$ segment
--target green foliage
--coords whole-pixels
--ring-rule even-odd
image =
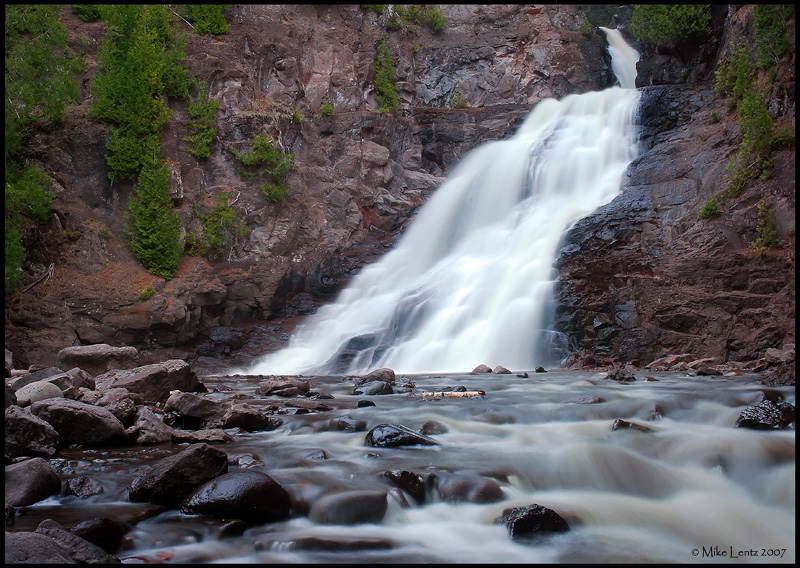
[[[79,94],[77,82],[71,78],[71,73],[79,70],[82,64],[79,58],[71,58],[67,50],[66,29],[59,20],[59,5],[5,5],[6,24],[5,63],[5,154],[6,164],[20,152],[29,135],[32,122],[41,115],[52,123],[58,123],[63,120],[65,106],[77,102]]]
[[[745,38],[738,37],[733,40],[730,54],[719,64],[715,76],[716,82],[715,87],[716,91],[731,98],[734,103],[742,99],[755,87],[757,76],[756,70],[752,64],[749,48]]]
[[[710,5],[701,5],[635,4],[633,10],[631,29],[632,33],[642,42],[649,42],[670,47],[675,47],[694,37],[703,37],[709,35],[711,20]]]
[[[765,196],[760,201],[758,205],[758,223],[756,229],[757,237],[751,244],[763,254],[769,249],[777,246],[780,242],[777,221],[774,210]]]
[[[140,291],[139,298],[141,301],[145,301],[156,295],[156,291],[152,284],[150,284]]]
[[[187,112],[191,118],[188,125],[192,134],[184,138],[189,144],[186,149],[198,159],[210,157],[210,145],[217,133],[215,115],[219,102],[209,97],[207,88],[201,80],[196,79],[196,95],[187,103]]]
[[[79,239],[80,235],[78,232],[72,229],[65,229],[62,233],[64,237],[71,241],[76,241]]]
[[[708,199],[701,210],[699,215],[700,219],[707,219],[712,218],[720,214],[721,212],[719,205],[716,198],[712,197]]]
[[[293,109],[293,114],[292,118],[293,122],[299,123],[303,123],[305,120],[305,113],[301,110],[298,108]]]
[[[320,113],[324,116],[331,116],[333,113],[333,104],[329,102],[325,102],[320,105]]]
[[[199,205],[195,210],[203,229],[200,236],[193,236],[191,247],[193,254],[204,254],[210,249],[219,253],[223,252],[226,244],[238,235],[247,235],[250,230],[245,221],[237,216],[236,211],[228,204],[228,194],[220,193],[215,198],[215,206],[206,213],[199,212]]]
[[[129,244],[133,253],[150,273],[168,280],[174,277],[180,264],[183,246],[180,240],[181,232],[181,223],[169,197],[169,188],[170,172],[167,163],[154,161],[142,169],[135,187],[135,196],[130,199],[125,232],[131,239]]]
[[[583,20],[581,24],[580,31],[583,36],[588,37],[593,33],[593,27],[591,23],[588,18]]]
[[[379,16],[383,14],[386,5],[361,5],[362,8],[367,10],[371,10],[378,14]]]
[[[289,189],[286,178],[294,165],[294,153],[286,154],[273,147],[272,143],[266,135],[255,136],[248,151],[240,152],[231,146],[230,150],[235,155],[233,156],[249,169],[239,169],[240,176],[244,179],[266,178],[260,188],[266,199],[272,202],[283,202]]]
[[[446,26],[449,20],[443,14],[439,5],[410,5],[406,7],[399,5],[393,5],[393,12],[386,24],[387,29],[394,30],[408,30],[412,33],[419,34],[421,26],[426,26],[434,33],[440,33]]]
[[[451,108],[464,108],[467,106],[467,102],[464,96],[459,87],[456,87],[450,99],[450,104]]]
[[[23,241],[27,225],[37,222],[43,223],[48,221],[51,216],[50,204],[56,195],[52,188],[53,181],[38,165],[7,161],[5,173],[4,215],[5,233],[5,287],[9,289],[22,280],[23,274],[20,267],[28,256]]]
[[[195,32],[199,34],[207,34],[212,36],[227,33],[230,29],[230,25],[227,21],[224,13],[226,9],[227,5],[186,5],[182,13],[183,17],[188,21],[193,24]]]
[[[98,58],[98,71],[92,79],[92,92],[94,100],[89,115],[112,124],[108,149],[113,153],[106,158],[111,170],[108,177],[114,181],[134,180],[142,168],[160,155],[161,127],[173,116],[165,102],[165,96],[187,98],[192,83],[182,62],[185,57],[185,34],[180,34],[176,28],[174,15],[164,5],[103,5],[102,12],[107,30]]]
[[[790,48],[790,38],[786,31],[786,24],[789,19],[794,16],[794,5],[757,4],[754,10],[755,44],[757,54],[756,62],[761,69],[771,70],[783,54]]]
[[[100,5],[82,5],[73,5],[79,19],[85,22],[91,22],[101,18]]]
[[[99,232],[97,233],[98,237],[104,240],[110,239],[112,236],[111,230],[107,229],[102,229],[97,231]]]
[[[374,62],[375,72],[374,86],[375,88],[376,99],[379,105],[379,113],[388,113],[398,109],[400,105],[397,92],[395,71],[393,61],[389,52],[385,37],[381,37],[377,46],[377,51]]]

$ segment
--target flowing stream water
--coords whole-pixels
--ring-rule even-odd
[[[97,450],[63,449],[52,461],[64,479],[85,474],[103,487],[103,492],[87,498],[56,496],[22,510],[12,530],[33,530],[42,519],[53,518],[67,527],[96,516],[126,520],[131,528],[124,550],[117,554],[128,563],[484,563],[795,562],[795,430],[761,431],[734,427],[740,412],[764,396],[758,375],[694,376],[683,373],[637,373],[635,382],[620,383],[597,372],[553,368],[543,374],[531,371],[554,350],[546,328],[553,279],[552,262],[560,235],[572,222],[612,199],[636,150],[635,113],[638,99],[630,66],[638,57],[613,30],[606,30],[621,87],[539,103],[514,138],[482,146],[469,155],[425,206],[395,249],[360,274],[338,300],[314,316],[286,350],[270,356],[248,371],[201,378],[205,384],[257,405],[281,402],[254,394],[264,375],[303,373],[332,409],[304,414],[287,412],[278,430],[236,434],[235,441],[217,446],[227,452],[232,467],[265,471],[290,491],[311,501],[328,490],[379,489],[387,492],[388,510],[381,521],[353,525],[319,524],[296,512],[283,522],[249,524],[245,532],[224,537],[227,520],[162,511],[143,519],[147,505],[129,503],[127,489],[143,468],[185,447],[179,444]],[[431,488],[424,503],[407,502],[383,475],[389,469],[494,481],[503,494],[492,502],[450,501]],[[568,522],[570,530],[527,543],[512,540],[506,526],[494,523],[506,508],[533,505],[548,506]],[[398,423],[414,429],[431,420],[439,425],[438,445],[379,448],[365,446],[366,431],[381,423]],[[381,396],[354,395],[351,375],[386,365],[416,386]],[[422,391],[443,391],[451,386],[486,392],[481,397],[421,397]],[[334,431],[328,421],[339,416],[364,421],[365,429],[356,432]],[[353,348],[342,373],[308,371],[330,369],[348,341]],[[479,363],[507,366],[513,374],[468,374]],[[795,403],[794,387],[769,388],[768,396]],[[619,418],[643,426],[644,430],[612,427]],[[301,543],[340,543],[319,549]],[[366,398],[376,405],[358,406]]]

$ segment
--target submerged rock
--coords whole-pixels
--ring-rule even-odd
[[[365,445],[376,447],[396,447],[416,445],[439,445],[437,441],[400,424],[388,424],[384,423],[376,426],[367,433],[365,440]]]
[[[204,484],[183,500],[179,509],[186,514],[198,514],[229,518],[230,517],[261,522],[279,521],[288,517],[291,504],[290,495],[283,486],[270,476],[260,471],[237,471],[221,475]]]
[[[569,531],[569,526],[565,520],[553,510],[538,504],[533,504],[526,507],[517,507],[505,509],[502,515],[494,521],[498,524],[505,524],[509,531],[512,539],[519,540],[524,540],[549,533],[555,533]]]

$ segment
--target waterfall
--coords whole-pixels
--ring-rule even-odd
[[[636,154],[635,115],[639,96],[633,85],[638,54],[626,45],[618,31],[602,28],[608,37],[612,68],[622,86],[538,102],[512,138],[484,144],[467,154],[430,198],[393,249],[375,263],[364,268],[334,302],[323,307],[298,328],[287,347],[262,359],[247,372],[254,374],[356,374],[386,366],[403,373],[468,371],[480,364],[501,365],[514,370],[531,370],[538,365],[550,365],[566,354],[557,334],[547,329],[554,309],[553,288],[557,276],[553,266],[561,235],[573,224],[619,194],[622,177]]]

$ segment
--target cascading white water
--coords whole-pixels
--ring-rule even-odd
[[[483,364],[522,370],[556,362],[558,336],[546,329],[553,309],[554,260],[561,235],[572,224],[618,195],[622,176],[637,152],[634,119],[640,94],[632,86],[638,54],[625,43],[618,31],[603,28],[608,38],[613,69],[622,86],[538,103],[511,139],[484,144],[468,154],[424,206],[393,250],[358,274],[334,303],[324,306],[300,327],[286,348],[265,357],[247,372],[255,374],[362,373],[384,366],[403,373],[456,372]]]

